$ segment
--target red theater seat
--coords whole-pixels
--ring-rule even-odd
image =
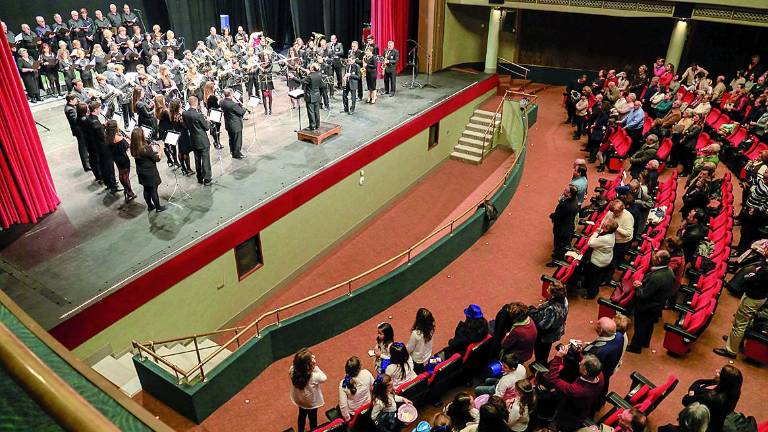
[[[705,301],[701,302],[698,309],[691,311],[676,305],[681,311],[680,317],[675,324],[664,324],[665,336],[663,346],[670,353],[681,356],[689,353],[692,349],[692,345],[704,331],[711,321],[717,305],[717,297],[710,297]]]
[[[762,332],[750,329],[745,333],[743,353],[746,357],[756,362],[764,365],[768,363],[768,332]]]
[[[313,428],[313,432],[336,432],[347,431],[347,425],[343,419],[338,419],[314,429]]]
[[[370,415],[371,413],[372,405],[373,404],[369,403],[357,409],[347,425],[349,430],[356,431],[366,431],[376,429]]]
[[[408,382],[402,384],[396,389],[396,393],[412,401],[415,406],[421,406],[423,403],[429,391],[429,383],[430,373],[424,372]]]

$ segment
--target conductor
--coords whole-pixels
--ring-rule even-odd
[[[321,91],[325,89],[326,85],[323,81],[320,71],[320,67],[318,63],[313,63],[310,67],[310,73],[303,81],[305,89],[305,99],[309,122],[308,130],[318,130],[320,123],[320,111]]]
[[[190,108],[182,114],[183,121],[190,134],[191,148],[193,149],[198,183],[208,186],[211,182],[210,143],[207,132],[211,129],[211,122],[203,115],[199,109],[199,104],[197,96],[190,96],[188,101]]]
[[[232,157],[236,159],[244,159],[247,157],[241,153],[242,143],[243,117],[247,111],[240,102],[234,99],[234,94],[232,89],[228,88],[224,90],[224,99],[219,103],[222,110],[224,119],[225,127],[229,137],[229,146]]]

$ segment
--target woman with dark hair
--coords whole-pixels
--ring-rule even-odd
[[[112,158],[118,170],[118,178],[124,190],[125,202],[129,202],[136,198],[136,194],[132,190],[130,179],[130,160],[128,157],[127,152],[130,146],[127,140],[123,134],[119,132],[118,123],[114,120],[109,120],[106,125],[105,131],[105,141],[111,150]]]
[[[514,302],[510,304],[509,310],[510,320],[512,324],[511,328],[504,337],[501,342],[501,347],[504,353],[512,352],[516,355],[520,363],[526,363],[533,356],[534,348],[538,333],[536,324],[529,315],[529,306],[519,302]]]
[[[740,397],[743,378],[740,370],[731,365],[726,365],[717,371],[713,379],[704,379],[696,380],[689,388],[688,394],[684,396],[682,401],[683,405],[687,405],[698,402],[707,407],[710,412],[710,420],[707,432],[717,432],[722,430],[725,419],[727,415],[734,411]]]
[[[412,332],[406,347],[413,361],[414,370],[417,374],[424,372],[426,363],[432,355],[432,338],[435,328],[435,321],[431,312],[425,308],[420,308],[417,312],[415,320],[412,327]]]
[[[360,359],[354,355],[345,363],[345,376],[341,381],[339,387],[339,406],[340,412],[345,421],[349,421],[356,410],[370,402],[371,402],[371,390],[374,380],[372,374],[366,369],[362,369]]]
[[[131,136],[130,151],[135,160],[137,174],[139,182],[144,188],[143,194],[149,213],[153,210],[159,213],[167,209],[160,204],[158,192],[158,187],[161,183],[161,179],[156,165],[161,159],[160,154],[155,150],[153,146],[148,145],[144,134],[144,130],[140,127],[137,127],[132,130]]]
[[[373,350],[373,354],[375,361],[375,372],[378,374],[382,374],[389,363],[390,355],[390,348],[394,341],[394,331],[392,327],[389,323],[383,322],[377,326],[377,333],[376,344]]]
[[[474,406],[474,399],[469,393],[463,392],[459,392],[454,397],[452,401],[445,407],[444,412],[451,420],[452,431],[460,431],[470,425],[477,424],[479,417],[479,412]]]
[[[193,175],[194,171],[191,168],[189,155],[192,150],[190,143],[190,136],[182,118],[181,99],[173,99],[170,104],[170,108],[169,112],[171,121],[172,130],[180,134],[180,136],[177,142],[177,150],[183,175],[188,176]]]
[[[299,408],[298,421],[298,431],[303,432],[308,417],[309,421],[310,430],[314,430],[317,426],[317,410],[324,405],[324,400],[320,385],[327,380],[327,377],[318,366],[314,355],[308,349],[304,348],[295,354],[289,374],[292,385],[292,390],[290,396],[292,402]]]
[[[392,379],[388,374],[378,375],[374,382],[372,390],[373,402],[373,406],[371,412],[371,417],[378,431],[383,432],[399,432],[403,426],[397,418],[397,403],[411,403],[411,401],[396,394],[393,386]]]
[[[154,130],[155,126],[154,116],[151,105],[145,100],[145,92],[141,87],[137,86],[133,90],[131,107],[133,112],[137,113],[138,117],[138,125],[144,127]]]
[[[551,345],[562,337],[565,331],[565,326],[568,313],[568,302],[566,297],[567,293],[566,289],[562,283],[558,281],[548,287],[549,299],[536,308],[530,309],[529,316],[533,321],[537,330],[537,334],[534,346],[534,356],[536,361],[542,364],[546,365],[548,361]]]
[[[454,337],[449,340],[446,355],[449,356],[455,353],[464,353],[468,346],[473,343],[482,341],[488,334],[488,322],[483,316],[481,308],[475,304],[471,304],[464,310],[465,320],[459,322],[455,330]]]
[[[489,402],[481,407],[479,411],[480,417],[479,423],[463,429],[461,432],[507,432],[511,430],[507,424],[507,417],[505,408],[497,404]]]
[[[414,365],[405,345],[400,342],[396,342],[391,345],[389,350],[390,354],[390,362],[385,369],[385,373],[391,377],[395,389],[416,377],[416,374],[414,370]]]

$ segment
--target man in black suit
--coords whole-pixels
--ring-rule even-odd
[[[211,168],[209,148],[210,148],[210,143],[207,132],[211,127],[210,121],[200,112],[198,98],[195,96],[190,96],[188,100],[190,108],[182,113],[183,121],[190,134],[190,145],[193,150],[198,183],[205,185],[211,184]]]
[[[79,156],[81,161],[82,166],[85,172],[87,172],[91,170],[88,158],[88,152],[86,142],[78,123],[77,108],[76,108],[78,101],[77,97],[74,94],[70,93],[66,95],[66,103],[64,109],[72,134],[77,140]]]
[[[574,233],[574,222],[579,210],[577,195],[577,188],[569,184],[564,191],[554,212],[550,214],[550,218],[553,224],[553,230],[554,246],[552,256],[552,260],[562,260],[569,244]],[[550,263],[546,266],[554,266],[554,263]]]
[[[659,250],[652,256],[652,266],[646,274],[642,282],[634,281],[636,303],[635,308],[635,331],[626,351],[639,354],[643,347],[649,347],[656,320],[660,317],[668,298],[672,295],[675,282],[675,276],[673,272],[668,266],[670,259],[669,251]]]
[[[233,158],[238,159],[244,159],[247,157],[241,153],[242,141],[243,117],[247,111],[242,105],[234,99],[234,94],[232,89],[228,88],[224,90],[224,98],[220,103],[224,118],[225,128],[228,134],[230,151]]]
[[[351,44],[351,48],[348,53],[348,57],[354,56],[355,63],[361,68],[362,68],[364,52],[363,50],[358,49],[358,42],[354,40]],[[363,86],[361,82],[357,87],[357,99],[361,100],[363,92]]]
[[[114,194],[122,190],[117,185],[114,168],[115,168],[110,145],[106,142],[105,129],[99,117],[101,113],[101,101],[92,101],[89,105],[90,114],[88,115],[86,120],[87,130],[86,134],[87,138],[91,143],[90,147],[97,149],[99,156],[99,169],[102,180],[104,184],[109,191]]]
[[[387,44],[387,48],[384,54],[384,61],[385,65],[384,70],[384,79],[385,93],[392,97],[395,95],[396,85],[396,67],[399,60],[399,51],[394,48],[394,41],[389,40]]]
[[[332,60],[332,65],[334,73],[336,77],[336,86],[340,91],[342,88],[342,73],[344,58],[344,52],[342,43],[339,42],[336,35],[330,35],[330,42],[328,45],[328,53]]]
[[[358,88],[361,85],[360,80],[360,67],[356,62],[356,58],[354,55],[350,55],[347,60],[347,64],[344,69],[343,79],[345,83],[343,89],[343,98],[344,112],[350,114],[354,113],[357,98]],[[349,96],[351,92],[351,108],[349,105]]]
[[[319,128],[320,120],[320,111],[321,91],[325,89],[326,86],[322,79],[322,75],[319,71],[321,67],[316,63],[310,64],[310,74],[303,80],[305,95],[305,100],[309,121],[309,130],[316,130]]]

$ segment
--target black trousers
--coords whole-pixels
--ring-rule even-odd
[[[396,89],[396,74],[394,70],[390,72],[385,70],[384,77],[384,86],[386,94],[394,94]]]
[[[89,160],[89,154],[85,138],[81,133],[77,133],[75,137],[77,141],[78,151],[82,167],[85,172],[91,169],[91,166]]]
[[[573,232],[567,233],[561,233],[555,232],[553,241],[554,245],[552,256],[553,259],[561,260],[563,259],[568,247],[570,244]]]
[[[536,362],[540,363],[545,366],[549,365],[548,364],[548,360],[549,354],[551,350],[552,342],[544,342],[537,338],[534,345],[534,357]]]
[[[661,311],[653,310],[637,311],[636,309],[634,316],[635,320],[634,325],[635,330],[633,336],[629,345],[636,348],[649,347],[656,320],[661,315]]]
[[[333,67],[334,74],[336,78],[336,86],[338,89],[342,89],[342,70],[343,68],[341,64],[334,64]]]
[[[306,102],[306,106],[309,122],[309,128],[312,129],[319,127],[320,121],[320,102]]]
[[[102,180],[107,187],[111,190],[117,189],[117,182],[115,174],[115,167],[113,159],[110,153],[109,155],[103,153],[99,155],[100,161],[100,172]]]
[[[315,429],[317,426],[317,408],[313,409],[309,409],[299,408],[298,419],[298,431],[303,432],[305,428],[307,417],[309,420],[310,431]]]
[[[195,167],[198,182],[202,182],[205,180],[211,180],[212,170],[211,171],[210,152],[210,148],[206,146],[202,149],[194,149],[194,153]]]
[[[213,139],[214,145],[217,149],[221,147],[220,138],[220,125],[217,123],[213,123],[212,121],[211,126],[210,133]]]
[[[322,105],[321,103],[322,107],[327,109],[329,106],[329,88],[327,87],[323,89],[321,89]]]
[[[147,205],[151,209],[153,209],[161,206],[160,205],[158,190],[158,186],[144,186],[143,192],[143,196]]]
[[[99,150],[96,145],[86,140],[87,153],[88,159],[89,164],[96,180],[98,181],[102,180],[100,158]]]
[[[357,90],[352,88],[348,85],[343,89],[342,100],[343,98],[344,111],[354,111],[355,109],[357,97]],[[349,98],[351,92],[351,107]]]
[[[122,115],[124,123],[124,126],[126,130],[129,128],[130,120],[133,116],[132,108],[131,107],[131,103],[125,103],[120,105],[121,107]]]
[[[586,295],[591,298],[596,297],[599,292],[599,287],[604,280],[605,280],[610,266],[602,267],[598,267],[591,262],[587,262],[585,268],[582,286],[586,291]]]
[[[639,149],[642,144],[642,126],[641,128],[625,129],[626,133],[631,139],[631,144],[629,152],[626,154],[632,155]]]
[[[228,129],[229,145],[230,152],[233,157],[238,157],[242,155],[241,151],[242,143],[242,130],[238,131],[229,131]]]

